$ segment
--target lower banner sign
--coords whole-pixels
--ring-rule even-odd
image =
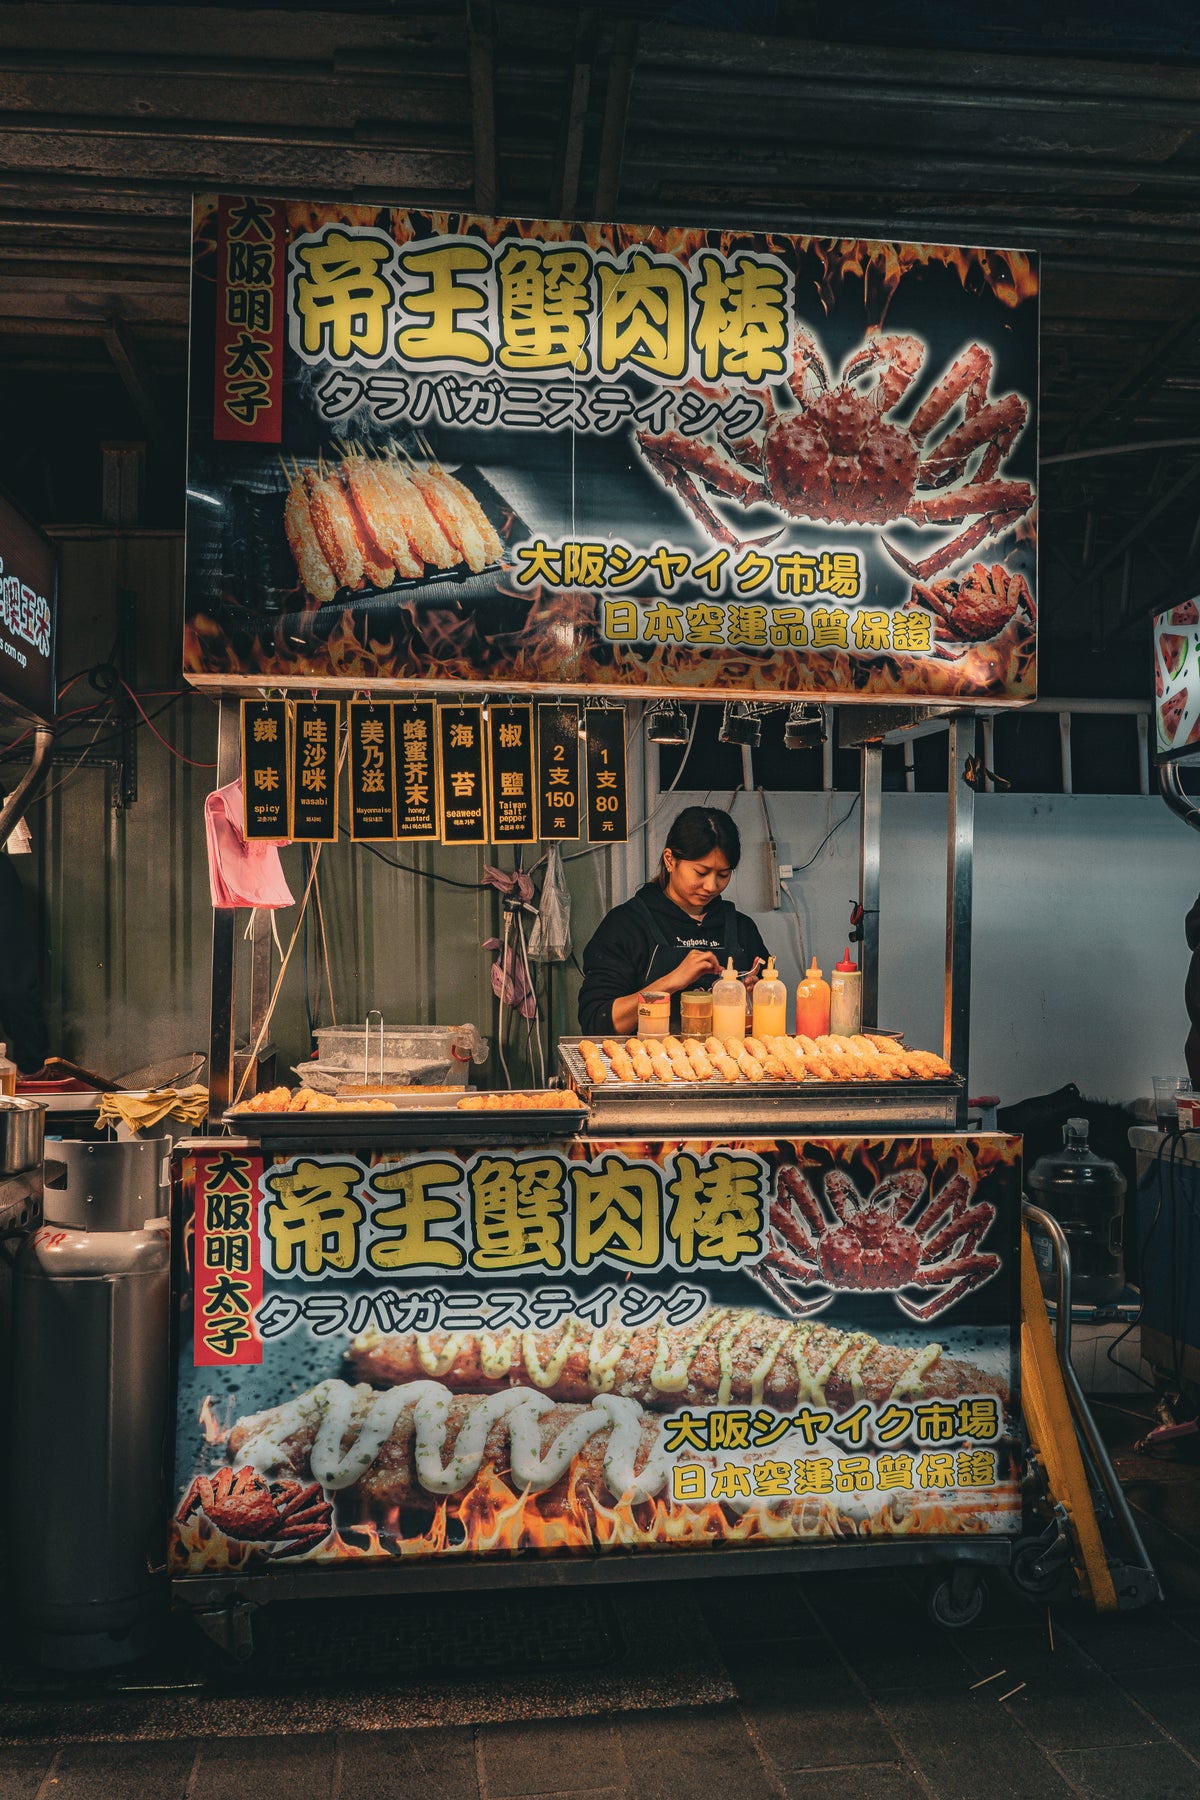
[[[178,1191],[196,1227],[177,1385],[175,1499],[168,1561],[175,1574],[232,1573],[270,1562],[560,1552],[1018,1532],[1020,1139],[988,1136],[564,1143],[365,1154],[305,1151],[261,1166],[244,1149],[180,1151]],[[228,1251],[244,1222],[250,1176],[261,1286],[231,1355],[212,1355],[202,1294],[245,1271],[210,1268],[205,1245],[244,1262],[249,1247]]]

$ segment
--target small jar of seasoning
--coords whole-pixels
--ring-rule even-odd
[[[638,1038],[663,1037],[670,1034],[670,995],[666,992],[649,990],[640,994],[638,1001]]]
[[[713,1000],[711,990],[696,989],[683,992],[680,997],[681,1035],[703,1038],[712,1034]]]

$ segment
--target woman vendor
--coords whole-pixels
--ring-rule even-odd
[[[671,994],[671,1030],[679,1029],[679,995],[686,990],[710,987],[731,957],[735,969],[751,987],[769,952],[754,922],[721,897],[739,861],[741,850],[738,828],[727,812],[693,805],[680,812],[669,830],[656,879],[645,884],[633,898],[609,911],[585,949],[578,1012],[581,1031],[587,1036],[630,1035],[637,1031],[639,993],[649,988]]]

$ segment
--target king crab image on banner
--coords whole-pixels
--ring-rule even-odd
[[[222,1468],[213,1475],[195,1477],[174,1515],[184,1525],[201,1513],[224,1536],[242,1543],[258,1545],[269,1555],[288,1556],[312,1549],[330,1535],[333,1527],[333,1506],[318,1483],[290,1479],[270,1480],[250,1467],[240,1469]]]
[[[770,1245],[763,1263],[752,1272],[764,1288],[795,1317],[813,1316],[828,1307],[841,1292],[891,1292],[900,1311],[917,1322],[929,1321],[992,1278],[1001,1269],[1001,1257],[978,1248],[997,1217],[995,1206],[974,1200],[974,1185],[964,1173],[956,1173],[926,1200],[927,1179],[916,1169],[887,1175],[864,1200],[847,1174],[835,1169],[825,1175],[823,1185],[828,1214],[805,1176],[796,1168],[781,1169],[769,1211]],[[906,1297],[904,1289],[938,1289],[923,1302]]]
[[[715,540],[740,549],[744,543],[705,498],[700,489],[745,508],[766,504],[788,518],[822,523],[879,527],[904,522],[920,527],[966,525],[966,529],[913,563],[884,538],[884,547],[902,570],[922,583],[1016,523],[1031,509],[1035,493],[1029,484],[999,474],[1000,466],[1027,423],[1028,403],[1017,393],[989,394],[994,359],[988,349],[975,342],[962,352],[905,424],[891,416],[923,367],[926,347],[914,335],[878,333],[848,356],[835,382],[812,334],[800,327],[793,340],[793,367],[786,384],[793,403],[781,412],[766,392],[767,422],[760,438],[742,438],[733,449],[675,432],[634,434],[639,449],[651,468]],[[963,416],[932,444],[927,441],[962,402]]]
[[[931,583],[915,582],[908,607],[925,606],[936,616],[934,635],[939,641],[951,644],[983,643],[993,638],[1020,616],[1032,627],[1036,622],[1036,607],[1027,582],[1023,574],[1011,574],[1001,563],[988,566],[976,561],[962,577],[942,576]]]

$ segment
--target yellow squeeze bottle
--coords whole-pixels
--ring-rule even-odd
[[[752,990],[753,1036],[762,1039],[786,1034],[787,1004],[787,991],[784,983],[778,976],[773,956],[769,956],[763,975]]]
[[[729,957],[725,971],[712,988],[713,1009],[712,1014],[712,1034],[723,1040],[730,1037],[744,1039],[746,1034],[746,989],[734,970],[732,957]]]
[[[796,1001],[796,1033],[814,1037],[828,1034],[830,1021],[830,985],[824,980],[814,955],[806,974],[797,988]]]

